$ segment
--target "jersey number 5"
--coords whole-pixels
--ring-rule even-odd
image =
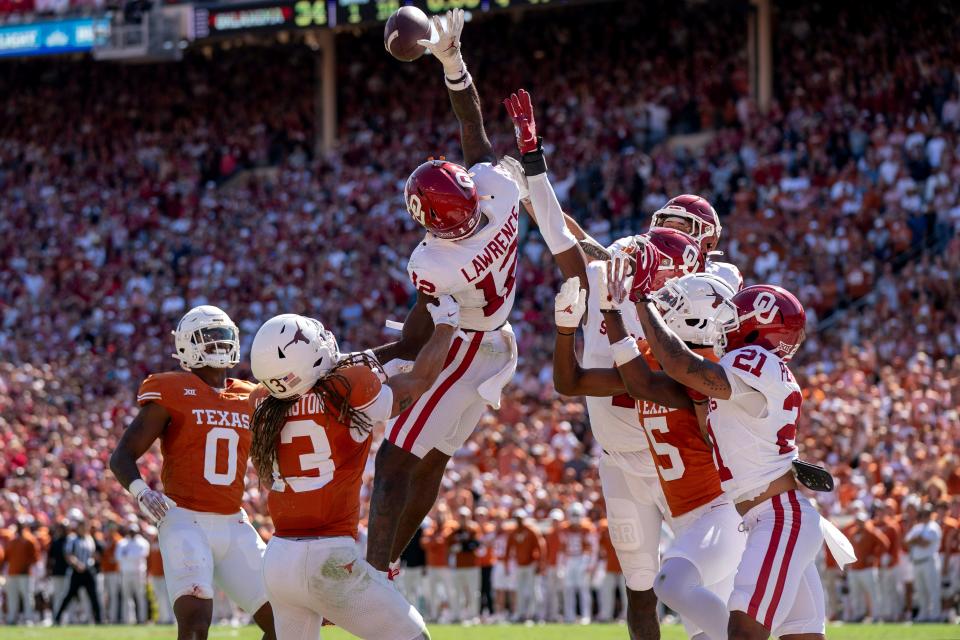
[[[641,419],[650,441],[652,447],[656,455],[654,459],[664,481],[668,482],[678,480],[684,475],[685,465],[677,447],[658,439],[658,433],[667,434],[669,430],[666,418],[662,416]],[[670,462],[664,464],[664,457]]]

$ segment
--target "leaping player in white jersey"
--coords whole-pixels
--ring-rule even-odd
[[[707,429],[714,444],[715,460],[724,491],[733,499],[748,536],[728,606],[730,613],[728,632],[729,640],[764,640],[772,634],[786,640],[822,640],[825,628],[824,596],[815,560],[825,536],[840,564],[851,560],[852,548],[842,535],[823,521],[813,505],[798,493],[798,477],[811,488],[833,487],[826,470],[799,462],[795,438],[803,393],[786,364],[804,341],[805,312],[793,294],[775,285],[758,285],[745,288],[730,298],[737,315],[724,324],[717,343],[724,354],[718,363],[693,352],[664,321],[651,297],[649,269],[655,261],[653,249],[643,246],[648,258],[638,260],[629,298],[635,303],[649,348],[665,372],[676,381],[708,397]],[[625,278],[611,277],[610,289],[615,300],[626,300]],[[667,288],[653,296],[684,296],[681,290]],[[669,307],[683,307],[683,301],[662,300]]]
[[[566,347],[554,368],[555,385],[559,393],[586,396],[592,431],[604,450],[600,463],[601,485],[607,507],[611,539],[622,567],[627,587],[627,622],[632,639],[659,639],[659,624],[654,584],[660,570],[660,528],[664,517],[676,524],[674,495],[665,497],[635,400],[628,395],[615,369],[607,328],[601,312],[601,294],[605,297],[606,285],[599,280],[605,269],[591,267],[584,278],[573,257],[552,250],[565,278],[579,277],[581,283],[589,283],[589,300],[584,328],[584,368],[613,373],[597,385],[583,376],[571,375],[562,355],[573,355],[573,332],[563,334],[571,337],[557,339]],[[702,271],[720,277],[737,291],[743,284],[736,266],[706,261],[707,255],[715,252],[721,229],[717,214],[705,199],[695,196],[677,196],[654,214],[649,238],[670,261],[673,268],[662,272],[656,281]],[[579,238],[585,253],[600,260],[608,260],[611,252],[633,243],[633,235],[618,241],[605,250],[562,211],[548,180],[540,146],[523,142],[537,140],[530,94],[522,90],[507,101],[507,109],[518,133],[518,146],[523,156],[523,171],[516,170],[516,182],[528,186],[532,208],[546,237],[554,222],[563,218],[573,235]],[[709,587],[722,594],[716,605],[722,608],[729,590],[730,570],[718,565],[706,572],[700,563],[700,581],[691,580],[684,592],[695,593],[703,578],[710,578]],[[687,492],[683,510],[697,513],[715,500],[720,488],[702,478],[700,484],[687,483],[702,488],[697,496]],[[617,305],[628,333],[638,340],[644,336],[635,310],[629,301]],[[720,536],[702,549],[708,556],[738,555],[743,545],[732,537],[728,553],[717,553]],[[650,388],[658,404],[673,406],[662,389]],[[684,623],[691,638],[702,632],[685,617]],[[690,407],[689,398],[681,392],[683,404]],[[692,478],[698,474],[694,464],[689,470]],[[683,522],[689,522],[692,516],[684,514]]]
[[[380,571],[389,570],[435,502],[447,462],[469,437],[487,406],[499,408],[502,387],[513,378],[517,362],[516,340],[507,319],[514,305],[518,249],[519,189],[510,174],[496,164],[493,149],[485,133],[478,93],[459,50],[464,11],[457,9],[447,12],[444,22],[435,17],[436,41],[421,41],[442,64],[452,106],[461,126],[461,141],[466,168],[443,159],[424,162],[409,176],[404,192],[408,213],[428,231],[409,259],[408,273],[418,292],[418,301],[406,319],[401,340],[373,351],[382,363],[413,358],[433,329],[424,304],[433,297],[448,293],[460,304],[460,334],[451,345],[443,371],[429,391],[387,425],[386,438],[378,453],[369,522],[367,561]],[[567,233],[568,249],[579,252],[575,239]]]

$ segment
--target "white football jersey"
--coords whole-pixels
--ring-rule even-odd
[[[647,450],[649,445],[640,422],[634,399],[626,394],[611,397],[585,397],[593,435],[605,451],[631,452]],[[587,273],[589,284],[588,306],[583,325],[584,340],[583,363],[584,368],[609,368],[615,366],[604,321],[599,306],[599,295],[601,271],[606,263],[599,261],[588,264]],[[624,323],[628,333],[638,340],[642,339],[643,334],[634,303],[626,300],[620,306]]]
[[[735,293],[740,291],[743,288],[744,282],[740,269],[731,263],[708,260],[706,264],[705,273],[719,277],[728,284]]]
[[[408,272],[414,285],[419,291],[432,296],[451,294],[461,306],[461,328],[476,331],[493,331],[506,323],[514,303],[518,253],[519,190],[516,184],[502,169],[489,163],[478,163],[469,170],[481,199],[480,207],[488,222],[471,237],[456,241],[438,238],[429,233],[413,252],[408,263]]]
[[[799,456],[795,440],[802,399],[801,389],[784,361],[768,350],[755,346],[745,346],[727,353],[719,362],[726,372],[732,391],[730,399],[710,398],[707,421],[715,446],[714,454],[724,491],[736,501],[746,500],[757,496],[769,483],[792,469],[792,461]]]

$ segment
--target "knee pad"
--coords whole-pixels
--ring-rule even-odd
[[[671,558],[666,561],[656,577],[653,588],[658,598],[668,606],[676,610],[674,604],[683,598],[685,593],[691,589],[702,585],[699,573],[695,566],[689,561],[679,558]]]

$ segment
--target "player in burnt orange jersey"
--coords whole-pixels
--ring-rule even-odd
[[[720,479],[692,399],[685,388],[658,371],[659,367],[642,341],[640,345],[628,335],[616,304],[606,294],[606,272],[600,278],[602,311],[617,368],[582,369],[578,363],[570,337],[578,324],[585,306],[585,294],[574,277],[568,280],[557,297],[556,310],[558,333],[554,366],[556,375],[574,380],[585,394],[610,395],[627,391],[636,401],[640,421],[650,445],[666,506],[662,512],[676,535],[674,543],[664,556],[653,586],[658,598],[682,615],[688,635],[692,638],[725,638],[728,614],[726,600],[732,589],[734,576],[746,539],[739,531],[740,518],[720,487]],[[708,274],[686,275],[679,280],[699,278],[708,291],[710,286],[725,295],[717,298],[724,300],[734,294],[722,280]],[[683,321],[688,337],[700,347],[698,351],[716,357],[711,349],[702,348],[702,344],[711,344],[709,337],[697,334],[694,326]],[[615,257],[624,262],[628,257],[622,254]],[[653,567],[658,559],[650,558]]]
[[[263,574],[276,615],[279,640],[317,640],[324,618],[361,638],[377,640],[410,640],[429,637],[421,615],[390,582],[386,574],[366,563],[357,544],[362,477],[371,445],[372,426],[400,414],[432,386],[442,369],[459,321],[459,307],[451,296],[441,296],[436,304],[427,305],[436,327],[409,372],[386,378],[375,359],[364,354],[342,357],[333,335],[316,320],[292,314],[280,315],[263,324],[250,349],[253,373],[261,383],[250,399],[256,406],[252,422],[253,435],[252,458],[261,480],[271,489],[267,502],[276,529],[264,555]]]
[[[136,400],[142,409],[124,433],[109,461],[112,472],[137,500],[144,514],[158,525],[166,581],[181,640],[205,639],[212,619],[214,584],[254,618],[268,639],[274,638],[273,614],[267,599],[260,568],[264,544],[241,507],[251,436],[248,397],[255,385],[227,377],[228,370],[239,362],[239,330],[226,313],[216,307],[205,305],[190,310],[180,321],[174,333],[176,357],[184,371],[153,374],[142,383]],[[136,462],[159,438],[161,444],[163,492],[150,488],[142,478]]]

